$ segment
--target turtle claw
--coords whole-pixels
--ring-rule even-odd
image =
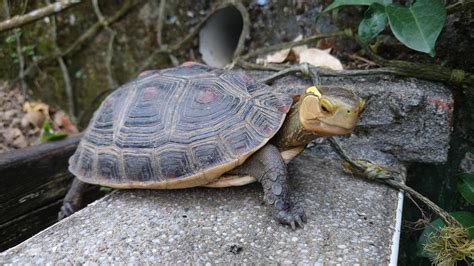
[[[304,228],[304,224],[303,219],[299,216],[298,215],[295,219],[296,223],[299,227]]]
[[[295,204],[290,210],[283,210],[279,211],[276,215],[276,219],[281,223],[290,225],[293,230],[296,230],[297,227],[304,228],[304,224],[306,221],[306,217],[304,211],[304,210],[299,204]]]
[[[300,216],[302,223],[306,223],[307,221],[307,217],[305,211],[304,213],[304,208],[302,211],[302,215]]]
[[[64,202],[58,214],[58,221],[59,221],[71,215],[78,210],[73,206],[74,205],[70,202]]]

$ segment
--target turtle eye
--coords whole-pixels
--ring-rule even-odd
[[[321,99],[320,100],[320,105],[323,112],[328,113],[332,113],[333,106],[332,105],[329,101],[323,98]]]

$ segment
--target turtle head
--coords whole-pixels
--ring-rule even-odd
[[[343,135],[351,133],[357,122],[364,108],[365,103],[363,99],[359,97],[351,90],[339,87],[319,87],[311,86],[300,96],[299,115],[299,120],[304,130],[316,133],[323,136],[328,136]]]

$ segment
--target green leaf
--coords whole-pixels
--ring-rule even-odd
[[[23,46],[21,50],[23,52],[21,53],[28,54],[30,53],[34,50],[35,46],[35,45],[26,45],[28,46]]]
[[[434,49],[435,43],[444,25],[446,17],[446,10],[443,4],[438,0],[417,0],[414,4],[407,8],[397,4],[391,4],[386,7],[386,12],[389,20],[390,26],[396,38],[405,45],[410,48],[417,51],[428,53],[433,57],[435,54]]]
[[[15,42],[16,40],[16,36],[14,35],[10,35],[6,37],[5,41],[7,44],[11,44]]]
[[[342,6],[359,5],[364,5],[369,6],[373,4],[373,3],[377,3],[382,5],[384,6],[388,5],[392,3],[392,0],[336,0],[333,2],[322,11],[322,13],[324,13],[334,9]]]
[[[364,18],[359,25],[358,32],[359,37],[363,42],[367,43],[374,38],[381,32],[384,30],[387,24],[387,17],[384,6],[377,3],[372,3],[364,14]]]
[[[16,28],[13,32],[12,34],[8,35],[6,39],[5,40],[6,43],[10,44],[15,42],[16,40],[16,38],[21,36],[22,32],[21,28]]]
[[[427,226],[426,226],[424,230],[420,236],[417,247],[418,256],[425,257],[429,257],[430,255],[422,249],[426,243],[428,236],[433,232],[437,231],[445,226],[442,220],[439,218],[432,222]],[[465,211],[459,211],[457,212],[450,212],[449,214],[453,216],[457,220],[466,228],[468,229],[470,239],[474,239],[474,213]]]
[[[113,188],[110,187],[100,186],[99,191],[106,193],[109,193],[113,191]]]
[[[459,176],[459,181],[457,187],[459,191],[465,200],[471,204],[474,205],[474,172],[470,173],[464,173]]]
[[[68,135],[63,132],[59,131],[56,132],[52,130],[50,125],[49,122],[45,121],[43,125],[41,131],[40,137],[40,141],[44,143],[45,142],[53,141],[62,139],[66,137]]]

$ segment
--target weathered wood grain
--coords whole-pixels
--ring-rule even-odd
[[[17,244],[18,244],[42,230],[50,226],[56,222],[57,213],[62,203],[62,198],[32,211],[0,225],[0,251],[5,250]]]
[[[79,134],[60,141],[52,142],[0,154],[0,251],[34,234],[55,222],[60,203],[73,177],[67,170],[69,157],[73,154],[82,136]]]
[[[82,135],[76,135],[57,142],[52,142],[30,147],[28,148],[0,154],[0,224],[12,219],[45,204],[61,197],[65,192],[65,184],[69,181],[72,176],[67,170],[68,165],[67,161],[74,151]]]

